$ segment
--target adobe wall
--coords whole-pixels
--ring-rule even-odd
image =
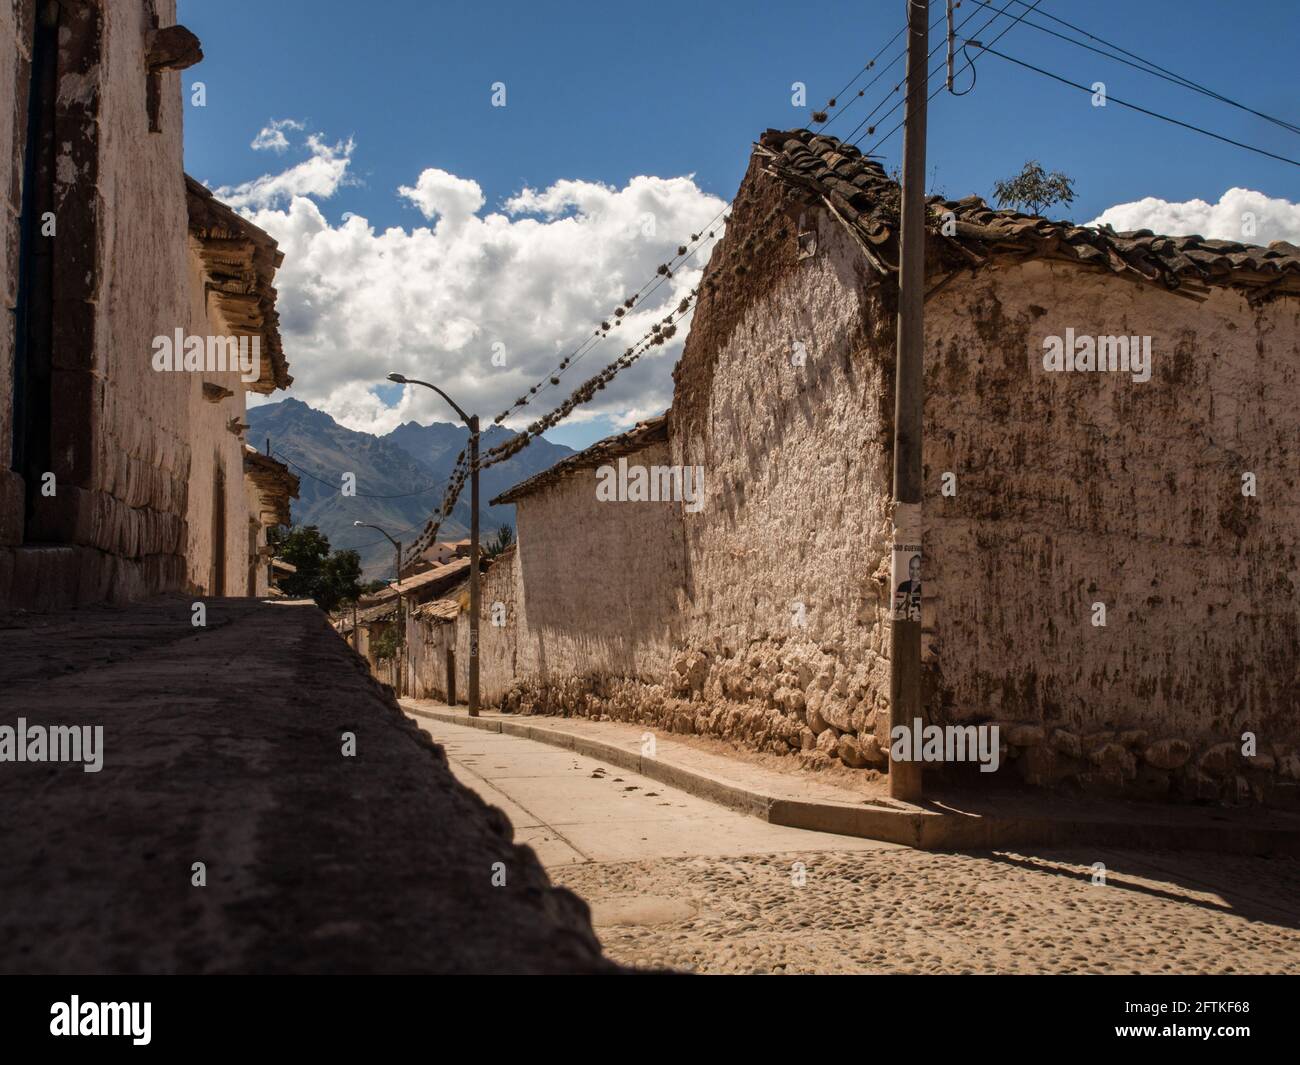
[[[446,651],[455,645],[455,624],[444,621],[424,618],[408,614],[406,620],[406,694],[417,699],[447,700],[447,682]],[[457,697],[462,695],[458,685]]]
[[[510,547],[485,567],[480,576],[481,611],[480,630],[480,699],[483,705],[499,704],[515,682],[520,632],[528,627],[518,608],[521,582],[517,547]],[[469,690],[469,636],[468,587],[457,590],[453,596],[463,603],[462,611],[454,621],[407,615],[406,692],[414,698],[444,700],[448,699],[447,650],[454,651],[457,703],[467,703]]]
[[[241,479],[241,488],[244,498],[244,506],[248,515],[256,524],[253,566],[253,584],[248,594],[264,598],[270,590],[268,561],[258,553],[267,545],[267,528],[261,524],[261,496],[252,479],[245,475]],[[250,560],[245,558],[245,567],[239,571],[247,584],[247,564]],[[243,453],[241,452],[241,468],[243,463]]]
[[[691,700],[697,729],[738,737],[775,752],[801,751],[813,763],[836,756],[855,766],[883,766],[875,725],[887,718],[888,672],[887,572],[890,471],[886,447],[892,410],[892,311],[873,288],[856,245],[840,223],[824,211],[801,208],[779,185],[752,166],[720,253],[715,253],[707,275],[718,287],[704,292],[680,365],[671,423],[674,459],[704,464],[711,481],[708,506],[685,521],[693,603],[684,647],[675,664],[679,693]],[[814,253],[800,258],[799,231],[817,235]]]
[[[1293,801],[1300,774],[1296,592],[1300,500],[1294,464],[1300,311],[1290,299],[1255,308],[1230,291],[1214,290],[1204,304],[1073,267],[1036,262],[955,279],[927,301],[924,676],[930,720],[1001,724],[1005,775],[1041,783],[1190,799]],[[807,210],[802,226],[817,233],[815,255],[799,258],[797,211],[771,181],[751,173],[706,275],[719,283],[704,292],[678,371],[671,425],[671,462],[705,465],[708,504],[661,531],[637,514],[602,529],[591,471],[521,500],[516,683],[502,703],[509,710],[590,714],[727,737],[816,764],[884,768],[888,731],[888,506],[891,474],[894,312],[888,291],[873,287],[852,239],[827,211]],[[1152,335],[1154,374],[1145,384],[1119,374],[1044,374],[1043,336],[1075,333]],[[1258,756],[1241,757],[1242,732],[1256,734]],[[1244,472],[1257,475],[1258,496],[1241,495]],[[956,473],[956,496],[942,495],[943,472]],[[1106,626],[1093,626],[1093,602],[1106,604]]]
[[[1300,434],[1300,301],[1284,298],[1254,309],[1237,293],[1215,288],[1202,305],[1155,288],[1044,261],[953,283],[927,306],[926,542],[934,604],[935,688],[944,718],[1025,723],[1022,772],[1041,783],[1064,779],[1195,797],[1258,798],[1276,783],[1300,777],[1300,624],[1295,607],[1299,581],[1300,495],[1294,454]],[[1044,336],[1063,336],[1069,327],[1078,335],[1151,335],[1152,375],[1145,383],[1123,373],[1044,372]],[[1255,732],[1260,758],[1241,759],[1242,733]],[[939,492],[943,471],[956,473],[956,495]],[[1255,473],[1258,494],[1243,496],[1242,474]],[[1093,603],[1105,604],[1105,625],[1094,625]]]
[[[762,177],[743,186],[727,235],[707,268],[718,287],[704,292],[677,374],[670,446],[630,461],[704,466],[706,503],[697,514],[653,504],[596,504],[594,471],[585,471],[517,502],[523,607],[518,622],[518,681],[502,705],[513,710],[604,715],[676,731],[719,735],[815,761],[835,756],[860,767],[885,761],[875,742],[876,714],[888,705],[887,623],[882,623],[889,469],[881,445],[893,382],[885,352],[892,352],[892,319],[864,289],[860,258],[845,231],[831,218],[793,207],[773,183]],[[799,215],[818,235],[815,255],[799,258]]]
[[[238,371],[167,374],[186,384],[184,428],[191,449],[186,494],[187,499],[186,586],[209,595],[243,595],[247,593],[249,552],[247,522],[257,517],[260,508],[249,494],[244,473],[244,438],[226,428],[231,418],[243,423],[245,412],[245,388]],[[192,247],[188,255],[189,334],[203,336],[228,336],[235,335],[205,291],[205,279],[198,254]],[[214,485],[218,465],[223,473],[225,488],[225,588],[209,587],[214,551]],[[203,397],[203,383],[218,384],[234,394],[214,403]],[[265,543],[265,530],[259,528],[259,544]]]
[[[581,471],[517,502],[518,541],[487,568],[481,579],[480,656],[480,696],[482,703],[520,712],[575,713],[632,712],[650,699],[663,704],[676,638],[673,627],[686,608],[682,504],[672,503],[597,500],[595,468]],[[414,698],[446,698],[446,649],[455,649],[457,702],[468,699],[469,615],[464,609],[453,624],[416,618],[408,621],[408,685]],[[625,456],[628,464],[665,465],[671,461],[667,444],[659,443]]]

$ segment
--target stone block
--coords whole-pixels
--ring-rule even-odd
[[[1242,762],[1238,744],[1232,741],[1215,744],[1202,753],[1197,763],[1198,767],[1203,771],[1216,776],[1228,776],[1235,772]]]
[[[858,742],[855,736],[846,734],[839,737],[837,748],[837,752],[840,759],[845,765],[854,768],[865,768],[868,763],[860,750]]]
[[[1041,726],[1034,724],[1011,723],[1000,729],[1000,734],[1011,746],[1024,748],[1035,747],[1045,743],[1047,736],[1046,730]]]
[[[1186,764],[1190,758],[1192,751],[1191,745],[1182,739],[1174,738],[1166,738],[1157,741],[1146,748],[1142,755],[1144,761],[1159,769],[1166,770],[1175,770]]]
[[[1052,749],[1070,758],[1077,759],[1081,758],[1083,754],[1083,746],[1079,737],[1074,733],[1061,729],[1057,729],[1051,735],[1050,741]]]

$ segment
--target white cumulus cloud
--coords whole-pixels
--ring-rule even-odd
[[[234,208],[242,210],[264,210],[288,203],[296,196],[330,198],[347,179],[354,144],[351,139],[331,145],[317,133],[306,136],[305,145],[309,153],[308,158],[278,174],[265,175],[239,185],[222,187],[215,190],[216,195]]]
[[[397,193],[413,203],[428,220],[438,219],[449,224],[458,226],[477,213],[484,205],[485,199],[478,183],[471,180],[462,179],[440,169],[428,168],[421,173],[414,187],[400,186]]]
[[[284,130],[302,131],[305,127],[303,123],[292,119],[270,121],[267,126],[262,128],[251,143],[250,147],[255,150],[271,150],[281,154],[289,148],[289,141]]]
[[[1267,245],[1278,240],[1300,244],[1300,204],[1247,189],[1234,187],[1224,192],[1216,204],[1201,199],[1173,202],[1154,197],[1110,207],[1088,225],[1110,224],[1118,231],[1146,229],[1165,235],[1200,235],[1205,238],[1237,241],[1249,244]]]
[[[405,420],[453,420],[444,403],[428,389],[408,386],[390,406],[376,392],[390,370],[436,383],[486,422],[552,373],[559,361],[584,342],[624,299],[638,292],[693,234],[710,227],[720,237],[723,201],[701,190],[692,177],[634,177],[621,187],[568,179],[542,189],[524,188],[493,211],[476,181],[430,166],[392,195],[411,209],[412,226],[378,229],[356,212],[331,221],[320,206],[348,177],[353,141],[333,146],[315,134],[307,139],[307,161],[217,193],[276,238],[286,258],[276,277],[282,334],[295,382],[291,393],[353,428],[384,434]],[[559,404],[578,385],[639,339],[698,284],[713,242],[706,242],[697,254],[639,302],[614,330],[507,424],[518,428]],[[655,348],[569,418],[576,422],[604,415],[622,424],[660,412],[671,403],[671,372],[685,334],[684,327],[670,343]]]

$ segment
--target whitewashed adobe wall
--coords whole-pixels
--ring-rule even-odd
[[[1300,627],[1295,608],[1300,506],[1295,460],[1300,431],[1300,308],[1293,298],[1253,307],[1238,293],[1216,287],[1201,305],[1166,292],[1063,266],[1037,262],[952,285],[932,303],[927,337],[926,544],[936,602],[936,689],[945,716],[1045,725],[1024,731],[1027,776],[1046,782],[1065,778],[1165,792],[1172,773],[1187,796],[1246,798],[1295,773],[1300,726]],[[1138,383],[1131,373],[1043,372],[1044,338],[1076,334],[1151,336],[1151,380]],[[939,494],[942,471],[956,473],[956,495]],[[1241,758],[1244,734],[1254,734],[1259,757]],[[1256,495],[1242,494],[1244,473],[1255,474]],[[1105,625],[1095,624],[1097,603],[1105,607]]]
[[[927,703],[934,721],[1000,722],[1011,772],[1033,782],[1191,798],[1286,801],[1300,775],[1300,644],[1295,606],[1300,501],[1295,471],[1300,312],[1291,298],[1256,307],[1219,288],[1201,306],[1158,289],[1071,267],[1034,262],[957,279],[928,302],[925,509],[927,564],[923,610]],[[680,515],[681,552],[639,521],[606,530],[653,561],[672,558],[678,584],[657,564],[579,565],[582,556],[605,558],[587,474],[519,501],[521,609],[513,709],[596,714],[740,739],[760,748],[883,768],[888,706],[887,523],[892,437],[894,312],[840,224],[822,209],[790,218],[771,182],[750,172],[725,241],[708,268],[718,287],[704,294],[676,377],[670,461],[705,465],[708,502],[701,513]],[[1043,336],[1075,333],[1152,335],[1153,378],[1042,373]],[[816,230],[816,254],[799,258],[798,229]],[[623,616],[645,597],[649,624]],[[1242,495],[1242,473],[1257,474],[1257,496]],[[956,474],[957,495],[941,495],[942,473]],[[1093,602],[1107,605],[1107,625],[1093,626]],[[1258,753],[1242,757],[1243,733],[1254,734]]]

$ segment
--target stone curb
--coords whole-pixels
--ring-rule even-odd
[[[693,795],[778,825],[884,841],[924,850],[1000,849],[1027,844],[1057,846],[1093,845],[1146,850],[1199,850],[1248,855],[1300,856],[1300,830],[1253,828],[1240,825],[1203,825],[1029,817],[1013,818],[918,809],[902,810],[771,796],[701,771],[642,756],[611,743],[559,729],[529,725],[525,719],[471,718],[463,712],[429,710],[402,704],[408,714],[546,743],[634,772]]]

